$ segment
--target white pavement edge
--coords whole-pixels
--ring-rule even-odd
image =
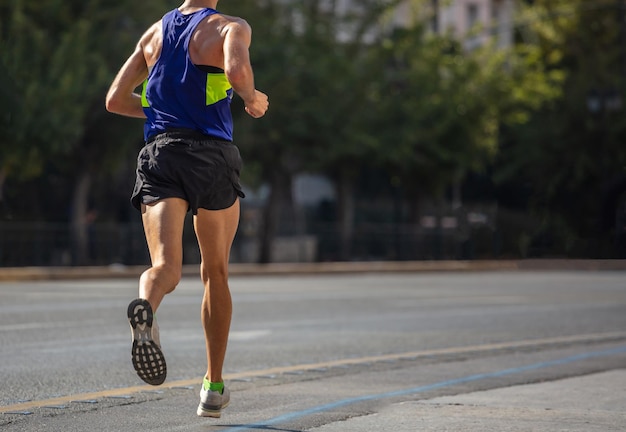
[[[610,371],[544,383],[530,384],[452,396],[440,397],[428,400],[404,402],[385,407],[378,413],[334,423],[310,430],[309,432],[362,432],[366,431],[389,432],[445,431],[482,432],[526,431],[539,432],[595,432],[626,431],[626,369]]]

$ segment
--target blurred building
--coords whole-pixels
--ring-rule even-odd
[[[416,22],[425,20],[429,21],[431,30],[437,33],[451,33],[456,37],[465,41],[466,49],[471,49],[484,43],[492,38],[496,39],[498,46],[505,47],[512,45],[513,31],[513,19],[515,0],[404,0],[395,10],[388,19],[390,25],[409,26]],[[330,2],[335,8],[336,13],[345,14],[357,12],[364,5],[358,0],[336,0]]]
[[[381,20],[383,27],[408,27],[418,23],[428,22],[431,31],[442,34],[450,33],[459,40],[463,40],[466,49],[470,50],[494,39],[499,47],[507,47],[511,45],[513,40],[513,23],[515,4],[518,0],[400,0],[399,4]],[[368,11],[368,3],[360,0],[320,0],[318,5],[321,11],[339,16],[360,15]],[[347,22],[338,30],[337,39],[343,41],[351,40],[354,36],[356,28],[351,27]],[[296,14],[292,17],[297,28],[301,26],[303,17]],[[373,37],[381,28],[371,28],[365,37],[369,36]],[[278,0],[287,4],[296,0]]]
[[[441,32],[450,31],[456,36],[466,41],[466,48],[470,49],[481,44],[494,37],[498,45],[504,47],[512,45],[514,0],[456,0],[449,3],[435,0],[432,4],[443,3],[449,4],[445,6],[437,6],[434,30]]]

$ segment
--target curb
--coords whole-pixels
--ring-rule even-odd
[[[393,261],[347,262],[298,263],[245,264],[239,263],[229,264],[229,274],[233,276],[335,274],[347,273],[432,272],[514,271],[626,271],[626,260],[601,260],[534,259],[530,260],[486,260],[464,261]],[[115,264],[108,266],[62,267],[0,267],[0,281],[68,280],[77,279],[120,278],[138,278],[147,266],[126,266]],[[199,276],[199,265],[183,265],[183,276]]]

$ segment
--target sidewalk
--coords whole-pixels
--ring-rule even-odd
[[[259,264],[234,263],[229,266],[230,276],[279,275],[298,275],[332,273],[432,272],[481,271],[618,271],[626,271],[626,259],[597,260],[565,259],[528,259],[523,260],[421,261],[384,261],[350,262],[292,263],[281,263]],[[57,267],[0,267],[0,281],[51,280],[113,278],[137,278],[148,266],[125,266],[117,263],[107,266]],[[183,275],[197,277],[199,273],[199,265],[183,265]]]
[[[441,431],[486,432],[520,431],[545,432],[565,431],[572,432],[595,432],[626,431],[626,369],[543,383],[524,385],[412,402],[406,402],[392,405],[375,414],[325,425],[309,432],[362,432],[366,431],[395,432]]]

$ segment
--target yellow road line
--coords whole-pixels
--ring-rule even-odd
[[[280,374],[349,365],[356,365],[375,362],[408,359],[441,355],[475,353],[509,349],[517,349],[557,344],[580,343],[594,343],[626,339],[626,332],[609,332],[601,333],[557,337],[459,347],[446,348],[355,358],[341,359],[323,362],[271,368],[259,370],[227,374],[224,378],[230,380]],[[196,385],[202,381],[202,377],[192,379],[175,381],[159,386],[142,385],[59,397],[42,400],[31,401],[5,406],[0,406],[0,413],[23,412],[47,406],[58,406],[78,401],[93,400],[109,397],[117,397],[142,392]]]

